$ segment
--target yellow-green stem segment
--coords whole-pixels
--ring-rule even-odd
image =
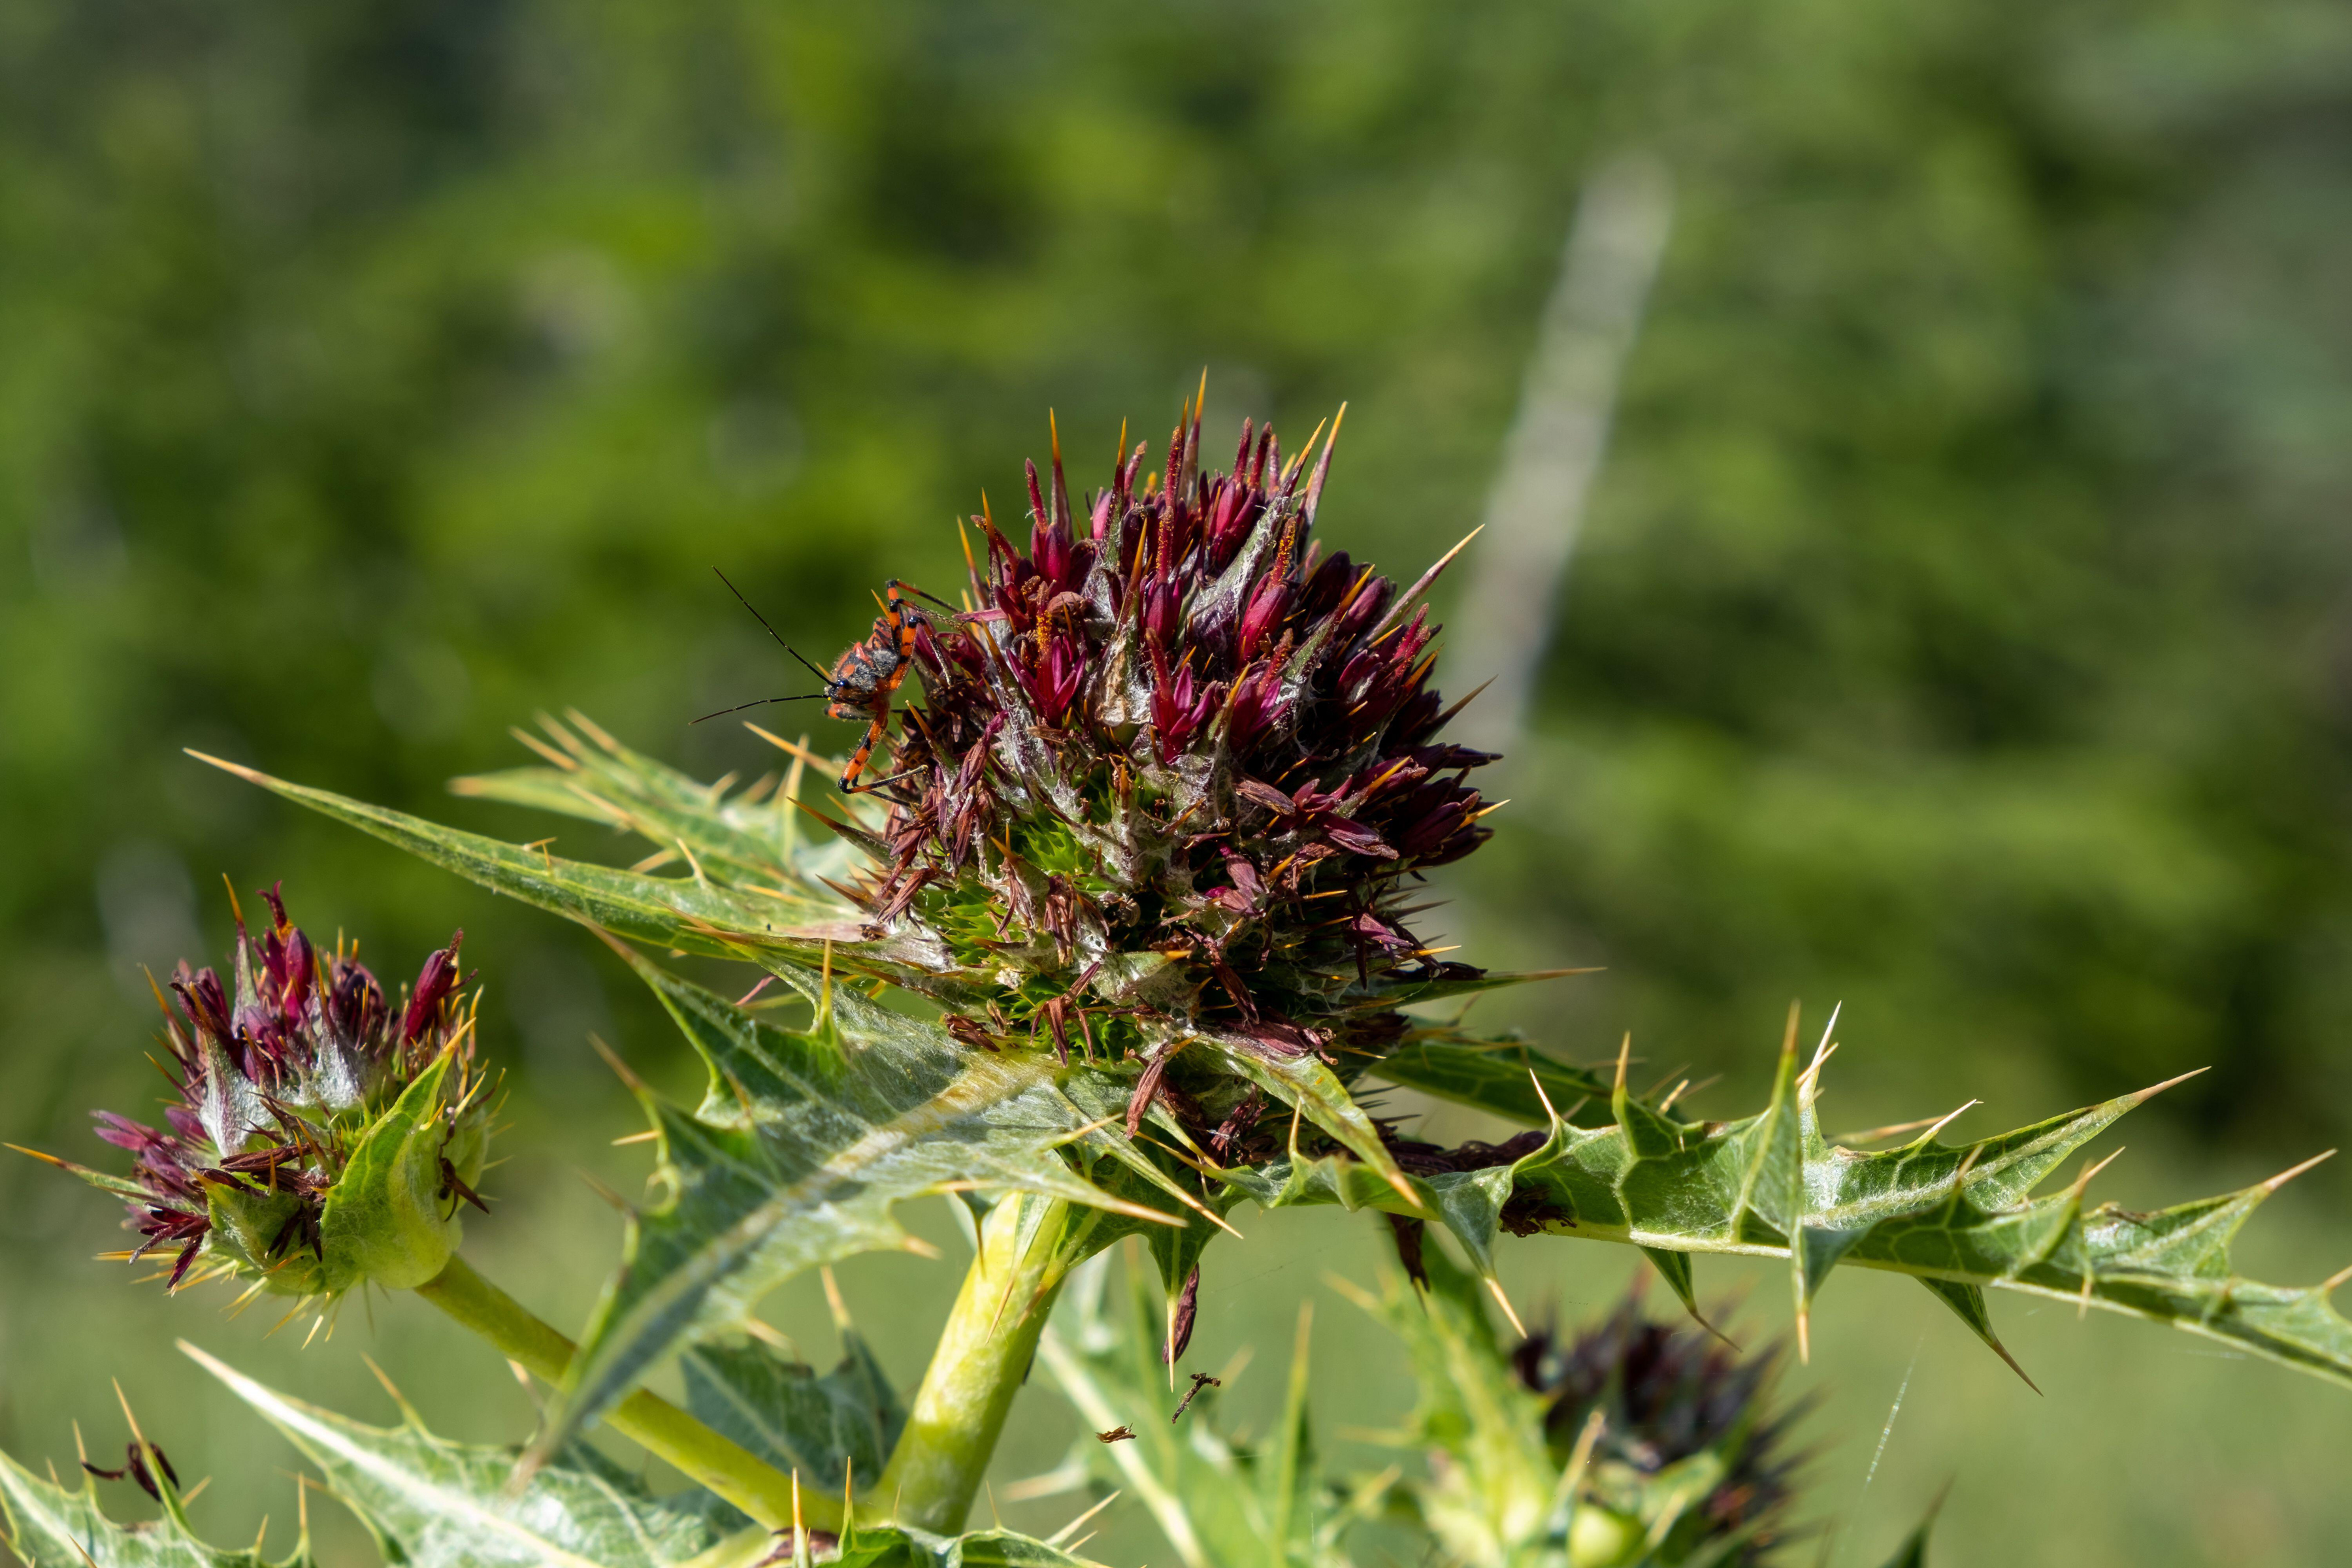
[[[771,1530],[790,1527],[794,1516],[793,1479],[658,1395],[640,1388],[604,1414],[604,1421]],[[504,1355],[550,1384],[560,1384],[577,1347],[454,1255],[438,1275],[415,1289],[419,1294],[489,1342]],[[801,1518],[808,1527],[837,1531],[842,1524],[842,1501],[804,1482],[797,1499]]]
[[[980,1225],[980,1247],[914,1401],[904,1431],[872,1497],[887,1500],[895,1521],[948,1535],[961,1531],[1015,1395],[1032,1363],[1046,1319],[1072,1261],[1070,1205],[1060,1200],[1014,1194],[997,1202]]]

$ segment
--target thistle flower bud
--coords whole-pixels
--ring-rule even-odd
[[[1198,1038],[1270,1061],[1316,1054],[1351,1078],[1397,1036],[1387,998],[1403,984],[1478,973],[1439,960],[1412,928],[1406,889],[1421,871],[1471,853],[1488,835],[1472,771],[1493,758],[1438,739],[1448,712],[1430,683],[1436,630],[1420,602],[1436,571],[1405,592],[1311,537],[1332,450],[1285,458],[1274,432],[1244,423],[1231,472],[1203,472],[1196,416],[1173,432],[1163,463],[1147,471],[1143,446],[1124,456],[1103,490],[1074,508],[1056,448],[1048,482],[1028,466],[1029,548],[1019,549],[983,509],[961,615],[928,614],[914,643],[926,698],[903,709],[879,838],[894,858],[856,889],[877,929],[911,922],[944,941],[961,973],[994,975],[998,989],[950,1024],[960,1037],[1000,1049],[1021,1031],[1058,1051],[1157,1059]],[[1138,1094],[1192,1092],[1212,1129],[1245,1087],[1234,1081],[1200,1105],[1208,1067],[1181,1065],[1173,1074],[1144,1074]]]
[[[1793,1473],[1801,1460],[1785,1452],[1785,1436],[1802,1408],[1770,1409],[1768,1394],[1780,1361],[1780,1346],[1744,1358],[1726,1342],[1644,1319],[1637,1289],[1609,1318],[1569,1342],[1541,1330],[1517,1347],[1512,1361],[1521,1383],[1549,1401],[1544,1423],[1549,1444],[1564,1458],[1597,1414],[1599,1423],[1569,1553],[1573,1568],[1605,1568],[1622,1562],[1752,1563],[1768,1555],[1792,1496]],[[1655,1557],[1644,1557],[1649,1529],[1669,1500],[1689,1496]]]
[[[169,985],[177,1005],[156,994],[164,1018],[165,1075],[174,1091],[159,1129],[110,1111],[95,1111],[98,1137],[133,1154],[129,1181],[53,1161],[129,1199],[127,1226],[142,1238],[127,1258],[171,1251],[170,1289],[200,1278],[243,1277],[275,1293],[331,1297],[365,1279],[391,1288],[415,1287],[437,1274],[458,1241],[460,1205],[486,1206],[474,1191],[487,1154],[486,1085],[472,1068],[472,1012],[460,1003],[459,934],[428,959],[397,1010],[354,950],[324,952],[289,920],[278,888],[265,892],[273,919],[257,942],[239,911],[230,979],[181,963]]]

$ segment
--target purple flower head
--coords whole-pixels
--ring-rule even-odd
[[[471,1023],[458,1005],[457,939],[425,961],[397,1025],[381,985],[352,952],[323,952],[289,920],[278,887],[264,891],[273,920],[257,941],[238,918],[232,982],[181,963],[171,984],[177,1009],[158,992],[175,1101],[163,1107],[168,1131],[111,1111],[95,1111],[97,1137],[132,1155],[129,1226],[142,1237],[131,1258],[164,1247],[175,1255],[167,1279],[175,1289],[205,1258],[205,1273],[259,1274],[276,1289],[328,1295],[350,1282],[320,1228],[326,1199],[373,1122],[423,1073],[437,1071],[447,1183],[468,1196],[481,1168],[486,1112],[471,1063]]]
[[[1187,416],[1158,458],[1137,445],[1097,492],[1073,501],[1060,456],[1024,469],[1029,547],[1013,545],[985,507],[973,517],[967,612],[929,614],[915,645],[922,696],[907,687],[886,775],[887,862],[856,889],[873,928],[929,927],[983,994],[957,1033],[997,1051],[1022,1042],[1161,1061],[1187,1039],[1270,1060],[1318,1055],[1351,1076],[1402,1034],[1378,1025],[1389,989],[1476,972],[1436,963],[1412,925],[1407,887],[1416,870],[1465,854],[1485,837],[1472,770],[1491,758],[1434,739],[1447,714],[1432,683],[1434,636],[1420,580],[1409,592],[1315,538],[1332,446],[1286,455],[1272,427],[1244,425],[1230,473],[1203,469],[1198,418]],[[1138,1088],[1138,1100],[1227,1111],[1234,1093],[1191,1068],[1186,1055]]]

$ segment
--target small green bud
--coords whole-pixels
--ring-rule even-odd
[[[1570,1568],[1621,1568],[1638,1560],[1645,1544],[1645,1533],[1639,1520],[1594,1503],[1586,1503],[1577,1508],[1569,1529],[1568,1559]]]
[[[1782,1533],[1797,1460],[1786,1451],[1785,1433],[1796,1412],[1774,1409],[1768,1393],[1780,1354],[1777,1346],[1746,1357],[1723,1342],[1644,1318],[1636,1289],[1610,1317],[1570,1340],[1541,1330],[1514,1351],[1513,1362],[1524,1385],[1548,1402],[1544,1426],[1556,1458],[1566,1463],[1588,1426],[1594,1434],[1566,1543],[1570,1568],[1609,1568],[1639,1561],[1668,1565],[1696,1560],[1733,1568],[1767,1560]]]

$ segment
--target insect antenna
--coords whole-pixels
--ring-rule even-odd
[[[825,696],[824,692],[760,700],[707,714],[691,721],[689,724],[698,724],[709,719],[761,706],[799,700],[823,700]]]
[[[829,688],[834,684],[831,676],[792,647],[722,571],[714,566],[714,573],[762,626],[779,646],[805,667]],[[814,700],[827,697],[830,693],[821,692],[800,696],[766,699],[707,714],[689,722],[698,724],[709,719],[754,707],[793,700]]]
[[[789,652],[793,651],[776,631],[724,574],[721,570],[714,566],[714,572],[734,595],[754,616],[775,641]]]
[[[926,600],[941,608],[955,613],[961,613],[959,606],[950,604],[935,595],[910,584],[900,581],[896,584],[907,592]]]

